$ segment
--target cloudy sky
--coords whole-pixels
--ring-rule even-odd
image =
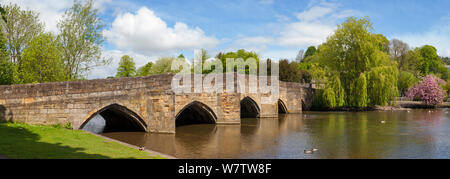
[[[132,56],[135,60],[138,67],[155,60],[161,56],[176,56],[182,52],[187,58],[192,58],[194,49],[206,48],[213,57],[217,52],[241,49],[254,50],[264,58],[271,58],[277,60],[281,58],[294,59],[300,49],[305,49],[311,45],[319,45],[333,32],[337,25],[350,16],[362,17],[369,16],[372,22],[376,33],[382,33],[390,39],[397,38],[406,42],[413,47],[429,44],[437,47],[439,55],[450,57],[450,1],[444,0],[328,0],[175,0],[95,0],[95,6],[101,11],[101,18],[106,26],[102,32],[106,39],[103,45],[104,49],[104,56],[113,58],[111,65],[94,69],[89,76],[90,79],[114,76],[120,57],[125,54]],[[16,3],[24,8],[40,12],[40,18],[46,25],[46,31],[57,32],[56,23],[67,8],[72,6],[74,0],[0,0],[1,4],[10,3]]]

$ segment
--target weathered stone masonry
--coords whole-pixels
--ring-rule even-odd
[[[147,132],[174,133],[176,117],[184,107],[195,101],[209,107],[217,118],[215,124],[240,124],[240,101],[246,97],[252,98],[261,110],[260,117],[278,117],[278,104],[260,104],[260,94],[235,93],[223,93],[175,94],[171,89],[171,81],[174,74],[165,74],[144,77],[106,79],[53,83],[0,86],[0,120],[8,120],[33,124],[65,124],[69,122],[75,129],[79,129],[82,125],[94,115],[111,105],[118,105],[137,116]],[[280,99],[286,107],[288,113],[302,113],[302,101],[304,94],[304,88],[302,84],[280,82]]]

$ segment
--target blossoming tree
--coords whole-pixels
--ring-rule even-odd
[[[418,99],[422,100],[422,102],[428,105],[436,105],[442,103],[445,96],[444,91],[444,90],[438,85],[444,81],[432,75],[428,75],[419,82],[409,89],[407,93],[407,96],[411,98]]]

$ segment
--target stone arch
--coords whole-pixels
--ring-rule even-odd
[[[280,98],[278,101],[278,113],[281,114],[287,114],[288,112],[288,110],[286,105]]]
[[[143,131],[141,132],[147,131],[147,125],[143,119],[137,114],[131,110],[124,106],[117,104],[112,104],[97,110],[93,111],[80,127],[79,129],[88,131],[96,133],[119,132],[130,132]]]
[[[243,98],[240,103],[240,110],[241,118],[258,118],[260,115],[260,109],[258,105],[252,98],[247,96],[248,97]]]
[[[213,110],[205,104],[198,101],[194,101],[185,106],[176,116],[175,121],[175,125],[176,127],[188,125],[203,124],[215,124],[217,120],[217,117]]]

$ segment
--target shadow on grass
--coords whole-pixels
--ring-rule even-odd
[[[32,132],[27,129],[19,127],[11,127],[6,124],[0,124],[0,154],[12,159],[109,159],[109,157],[97,154],[91,154],[83,153],[84,149],[82,148],[76,148],[64,146],[60,143],[52,144],[51,143],[39,142],[40,136]]]
[[[34,133],[31,131],[18,125],[17,126],[12,123],[12,114],[6,114],[6,108],[2,105],[0,105],[0,154],[8,158],[15,159],[109,159],[110,157],[97,154],[92,154],[82,153],[86,149],[80,148],[76,148],[64,146],[60,143],[53,144],[51,143],[39,142],[40,138],[39,134]]]

